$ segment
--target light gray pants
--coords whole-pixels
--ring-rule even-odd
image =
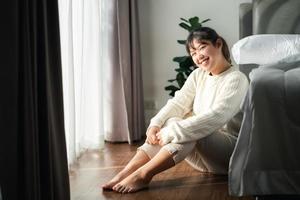
[[[236,137],[229,134],[218,132],[214,132],[206,137],[199,139],[200,140],[184,143],[170,143],[163,146],[155,145],[151,145],[145,142],[141,147],[137,148],[144,151],[151,159],[161,150],[159,149],[164,149],[173,155],[173,159],[176,164],[180,162],[185,159],[189,165],[198,170],[202,172],[208,172],[218,174],[227,174],[230,157],[233,151],[236,141]],[[170,119],[166,125],[167,126],[173,121],[178,121],[178,118],[174,119]]]

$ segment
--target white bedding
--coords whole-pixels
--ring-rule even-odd
[[[262,65],[278,63],[278,62],[285,63],[294,62],[300,60],[300,34],[261,34],[259,35],[253,35],[242,39],[237,42],[233,46],[231,50],[234,59],[237,64],[255,64]]]

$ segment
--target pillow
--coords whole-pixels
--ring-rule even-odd
[[[277,62],[287,63],[296,61],[300,60],[300,34],[262,34],[256,35],[249,36],[240,40],[232,46],[232,55],[234,59],[237,64],[256,64],[261,65],[279,63]]]

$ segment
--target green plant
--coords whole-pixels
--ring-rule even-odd
[[[168,80],[168,82],[173,83],[175,83],[175,85],[172,84],[165,87],[165,91],[170,91],[169,95],[174,97],[175,92],[181,88],[184,84],[187,78],[192,71],[196,68],[192,60],[191,56],[187,55],[188,56],[182,56],[174,57],[173,60],[174,62],[178,63],[179,67],[174,70],[177,72],[176,77],[177,78]],[[190,32],[195,29],[202,26],[202,24],[208,21],[210,21],[210,19],[206,19],[200,22],[199,23],[199,18],[195,16],[195,17],[190,18],[187,20],[183,18],[179,19],[183,22],[179,23],[180,28],[181,27],[189,32]],[[177,40],[178,44],[185,45],[186,41],[187,40]]]

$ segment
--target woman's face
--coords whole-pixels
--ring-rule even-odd
[[[222,52],[221,47],[222,49],[222,43],[219,41],[217,41],[215,47],[210,41],[206,40],[197,41],[199,40],[194,39],[192,42],[192,45],[195,48],[190,48],[190,54],[195,64],[205,70],[212,73],[212,74],[216,74],[219,70],[218,68],[220,64],[220,59],[224,59]]]

